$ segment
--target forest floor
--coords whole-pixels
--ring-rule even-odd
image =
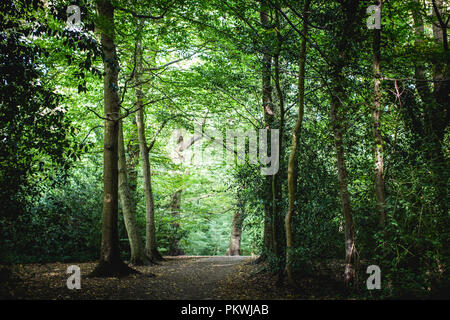
[[[121,278],[90,278],[86,276],[96,267],[96,262],[28,264],[11,266],[7,269],[3,265],[3,270],[11,270],[0,275],[0,299],[43,299],[48,300],[71,299],[131,299],[135,300],[150,299],[178,300],[227,299],[334,299],[339,298],[339,281],[326,277],[306,277],[300,282],[297,290],[290,289],[285,280],[276,286],[277,276],[264,272],[264,265],[252,263],[255,258],[240,256],[231,257],[219,256],[208,257],[190,256],[181,256],[177,257],[167,257],[157,265],[133,267],[141,273]],[[65,272],[70,265],[78,265],[81,270],[81,290],[69,290],[65,284],[70,275]]]

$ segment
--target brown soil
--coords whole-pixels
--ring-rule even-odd
[[[93,278],[87,277],[94,269],[97,264],[96,262],[82,263],[56,263],[16,265],[9,269],[13,271],[2,282],[0,292],[0,299],[44,299],[48,300],[57,299],[155,299],[174,300],[197,299],[220,299],[223,295],[222,286],[227,277],[232,275],[235,267],[251,260],[251,257],[203,257],[182,256],[178,257],[165,257],[165,261],[157,265],[132,267],[141,274],[134,274],[121,278]],[[78,265],[81,270],[81,289],[69,290],[66,285],[67,278],[71,275],[66,273],[67,267],[71,265]]]

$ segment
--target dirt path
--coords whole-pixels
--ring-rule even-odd
[[[142,273],[122,278],[89,278],[85,277],[95,268],[95,263],[59,263],[19,265],[14,267],[15,275],[8,280],[6,284],[2,283],[1,298],[24,299],[162,299],[173,300],[196,299],[221,299],[220,287],[227,278],[232,275],[236,267],[250,261],[251,257],[237,257],[215,256],[213,257],[168,257],[158,265],[152,266],[134,267]],[[81,270],[81,290],[67,290],[66,281],[69,276],[66,271],[69,265],[78,265]]]
[[[220,293],[218,289],[221,282],[225,280],[227,276],[231,274],[235,266],[249,260],[249,257],[209,257],[207,258],[181,259],[180,263],[170,263],[152,268],[157,277],[152,278],[145,282],[143,289],[150,293],[158,291],[158,299],[217,299]]]

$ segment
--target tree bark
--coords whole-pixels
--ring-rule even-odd
[[[262,103],[264,114],[265,125],[266,129],[271,129],[273,125],[275,113],[274,112],[272,98],[271,72],[272,68],[272,62],[271,47],[267,44],[267,40],[263,39],[264,44],[263,48],[262,73]],[[266,176],[264,189],[265,193],[264,200],[265,216],[264,225],[263,248],[262,253],[257,261],[260,262],[265,260],[269,252],[273,252],[275,239],[273,233],[273,213],[272,209],[273,203],[273,176]],[[268,5],[266,1],[261,1],[260,21],[264,29],[270,29],[268,11]],[[270,144],[268,144],[268,148],[270,148]]]
[[[289,284],[294,285],[293,273],[292,269],[293,259],[294,242],[291,223],[294,210],[294,201],[295,201],[297,169],[295,162],[296,158],[297,149],[299,142],[304,112],[305,84],[305,73],[306,57],[307,43],[306,39],[308,31],[308,21],[310,0],[306,0],[303,10],[304,14],[304,19],[302,31],[304,37],[302,38],[299,56],[298,89],[298,115],[292,135],[292,143],[288,166],[288,184],[289,200],[288,211],[285,217],[286,241],[286,268]]]
[[[132,209],[135,214],[136,210],[137,202],[136,195],[138,180],[138,170],[137,166],[139,161],[139,146],[137,132],[136,117],[131,117],[132,126],[131,133],[131,137],[126,149],[126,162],[128,178],[128,183],[131,195],[132,205]]]
[[[145,251],[148,258],[152,261],[161,260],[162,258],[157,249],[155,224],[154,209],[154,200],[152,188],[149,154],[146,142],[144,126],[144,119],[143,110],[141,109],[136,113],[140,148],[140,156],[142,160],[142,168],[143,174],[146,209],[146,234]]]
[[[344,277],[346,285],[350,285],[354,278],[355,274],[354,266],[355,254],[354,232],[354,228],[352,215],[352,211],[348,189],[347,173],[344,150],[343,139],[343,132],[342,119],[338,115],[338,110],[341,106],[338,99],[334,95],[339,92],[334,92],[334,93],[331,99],[331,121],[333,129],[337,159],[338,178],[342,209],[344,215],[345,227],[345,248],[346,252]]]
[[[350,196],[348,189],[347,171],[345,159],[344,144],[343,138],[346,130],[344,122],[345,120],[346,107],[343,102],[347,100],[345,86],[345,78],[343,74],[343,69],[348,63],[350,57],[348,49],[353,45],[352,42],[356,33],[357,27],[355,22],[358,16],[357,14],[360,0],[350,0],[340,2],[345,17],[342,28],[342,32],[337,44],[337,53],[331,66],[330,72],[332,83],[330,105],[330,118],[333,131],[337,161],[338,179],[340,192],[341,204],[344,218],[345,246],[346,255],[345,262],[344,281],[347,287],[354,282],[355,274],[354,264],[356,251],[354,237],[354,228]]]
[[[279,156],[279,171],[272,176],[272,228],[273,250],[278,262],[278,284],[281,283],[284,273],[284,260],[285,256],[284,251],[284,241],[285,237],[284,232],[282,214],[282,200],[283,202],[282,185],[283,157],[283,147],[284,117],[285,113],[284,106],[284,97],[280,82],[280,67],[279,63],[283,40],[280,30],[279,15],[277,10],[275,13],[275,23],[277,31],[276,48],[273,58],[274,68],[274,81],[278,102],[279,109],[278,112],[278,119],[279,139],[278,144]]]
[[[118,166],[119,174],[119,193],[124,221],[128,236],[131,251],[130,264],[135,265],[144,265],[147,261],[141,236],[135,218],[135,208],[133,202],[131,191],[129,186],[124,145],[123,129],[122,120],[119,123],[119,162]]]
[[[91,276],[119,276],[129,274],[133,270],[123,263],[120,257],[118,227],[118,122],[117,120],[120,112],[118,90],[118,76],[119,68],[114,39],[114,8],[109,1],[98,1],[97,6],[98,16],[100,22],[98,28],[101,32],[101,44],[104,56],[104,113],[106,118],[105,122],[104,137],[104,187],[102,221],[102,231],[101,254],[99,263],[91,274]]]
[[[140,157],[142,162],[142,171],[143,175],[146,209],[146,231],[145,252],[149,260],[153,262],[158,260],[162,260],[162,256],[157,249],[155,224],[154,207],[154,200],[152,188],[149,152],[145,134],[145,129],[143,95],[140,82],[141,82],[142,64],[142,51],[141,44],[139,41],[137,44],[135,81],[137,85],[136,90],[136,106],[138,109],[136,113],[136,120],[138,135],[140,153]]]
[[[240,256],[241,254],[240,248],[241,242],[242,229],[243,217],[244,219],[243,214],[240,209],[239,207],[235,213],[234,213],[232,225],[232,230],[230,239],[230,243],[226,253],[227,256]]]
[[[179,219],[180,213],[182,188],[174,192],[172,197],[170,206],[171,210],[171,214],[175,221],[171,223],[173,228],[173,234],[171,240],[169,244],[169,250],[168,255],[172,256],[183,255],[185,254],[183,250],[180,247],[179,243],[180,239],[178,234],[180,228],[180,224],[177,220]]]

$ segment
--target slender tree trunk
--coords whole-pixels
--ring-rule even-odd
[[[140,156],[142,163],[146,209],[146,232],[145,253],[150,261],[162,260],[162,257],[157,249],[154,211],[154,200],[152,188],[150,162],[149,155],[149,151],[145,135],[144,107],[143,102],[143,94],[140,83],[141,79],[140,78],[142,70],[142,53],[141,44],[137,43],[136,64],[136,73],[135,80],[137,84],[136,91],[136,98],[137,102],[136,105],[138,109],[136,113],[136,121],[138,133]]]
[[[274,112],[272,98],[271,71],[272,67],[272,58],[270,45],[268,45],[268,41],[264,40],[265,44],[263,49],[264,51],[262,65],[262,102],[264,113],[265,125],[267,129],[271,129],[273,127],[274,117]],[[273,230],[273,213],[272,209],[273,199],[273,177],[269,176],[265,177],[266,182],[264,187],[265,193],[264,205],[265,209],[264,234],[262,255],[261,255],[257,262],[265,260],[268,253],[274,250],[276,239],[274,239]],[[265,29],[270,29],[269,25],[268,6],[266,1],[262,1],[261,4],[260,21]]]
[[[379,225],[384,228],[385,220],[385,194],[384,171],[383,141],[380,128],[382,111],[381,100],[381,90],[380,86],[381,82],[380,63],[381,51],[380,53],[381,29],[374,29],[373,52],[373,62],[374,84],[374,104],[372,112],[373,120],[373,132],[375,141],[375,156],[376,160],[375,177],[375,185],[377,208],[379,219]],[[382,5],[382,0],[378,0],[379,4],[381,11]]]
[[[346,127],[344,122],[346,118],[346,107],[344,104],[347,99],[345,87],[345,78],[343,75],[343,69],[347,65],[349,58],[349,48],[353,45],[353,41],[357,32],[357,28],[359,0],[350,0],[346,1],[342,1],[341,5],[345,18],[342,28],[342,33],[337,44],[337,54],[331,67],[330,72],[332,83],[330,105],[330,118],[333,131],[337,161],[338,179],[340,192],[341,204],[344,218],[345,240],[345,248],[346,254],[345,263],[344,280],[347,287],[354,283],[355,274],[355,268],[356,250],[354,238],[354,227],[350,197],[348,189],[348,181],[343,138],[345,133]]]
[[[277,10],[275,13],[275,20],[277,37],[276,42],[276,49],[273,57],[274,67],[274,80],[278,101],[279,110],[277,110],[278,116],[279,142],[278,140],[279,160],[279,171],[272,176],[272,195],[273,199],[272,204],[272,236],[274,240],[273,246],[274,248],[274,253],[279,262],[278,267],[278,285],[282,282],[284,274],[285,264],[285,248],[284,243],[285,237],[283,225],[282,208],[283,203],[282,184],[283,167],[284,152],[283,148],[284,118],[285,114],[284,103],[284,97],[280,81],[280,54],[282,50],[283,39],[280,30],[279,14]]]
[[[149,154],[146,142],[144,126],[144,117],[142,108],[136,113],[140,145],[140,156],[142,160],[142,168],[143,174],[146,209],[146,236],[145,251],[147,256],[151,261],[160,260],[162,258],[157,249],[154,210],[154,200],[151,181],[151,174]]]
[[[294,241],[292,231],[292,218],[294,211],[294,205],[296,189],[296,174],[297,168],[295,163],[297,150],[299,142],[304,112],[305,84],[305,73],[306,57],[307,43],[306,39],[308,31],[308,15],[310,0],[307,0],[304,5],[304,18],[302,34],[306,37],[302,38],[299,57],[298,88],[298,116],[292,135],[292,143],[288,166],[288,184],[289,200],[288,211],[285,218],[286,240],[286,268],[289,284],[294,285],[293,273],[292,269],[293,259]]]
[[[346,253],[345,264],[345,270],[344,274],[345,278],[345,282],[348,286],[353,281],[355,274],[354,266],[355,260],[354,226],[353,223],[352,212],[350,200],[350,196],[348,190],[347,171],[346,167],[343,140],[343,131],[342,118],[338,116],[338,113],[341,106],[337,98],[333,95],[331,102],[331,121],[333,128],[336,152],[337,156],[337,161],[338,177],[341,201],[342,209],[344,215],[345,227],[345,247]]]
[[[124,144],[123,129],[122,120],[119,123],[119,162],[118,166],[119,174],[119,187],[121,204],[125,226],[127,231],[131,252],[130,263],[133,265],[145,265],[147,258],[146,260],[142,239],[136,222],[134,206],[131,191],[129,187]]]
[[[91,274],[93,276],[118,276],[127,274],[133,271],[120,258],[118,226],[118,123],[117,119],[120,113],[118,90],[118,75],[119,69],[114,40],[114,8],[109,1],[100,1],[96,3],[100,23],[98,27],[101,32],[101,44],[104,55],[104,113],[107,120],[105,120],[104,141],[104,184],[103,207],[101,254],[99,263]]]

